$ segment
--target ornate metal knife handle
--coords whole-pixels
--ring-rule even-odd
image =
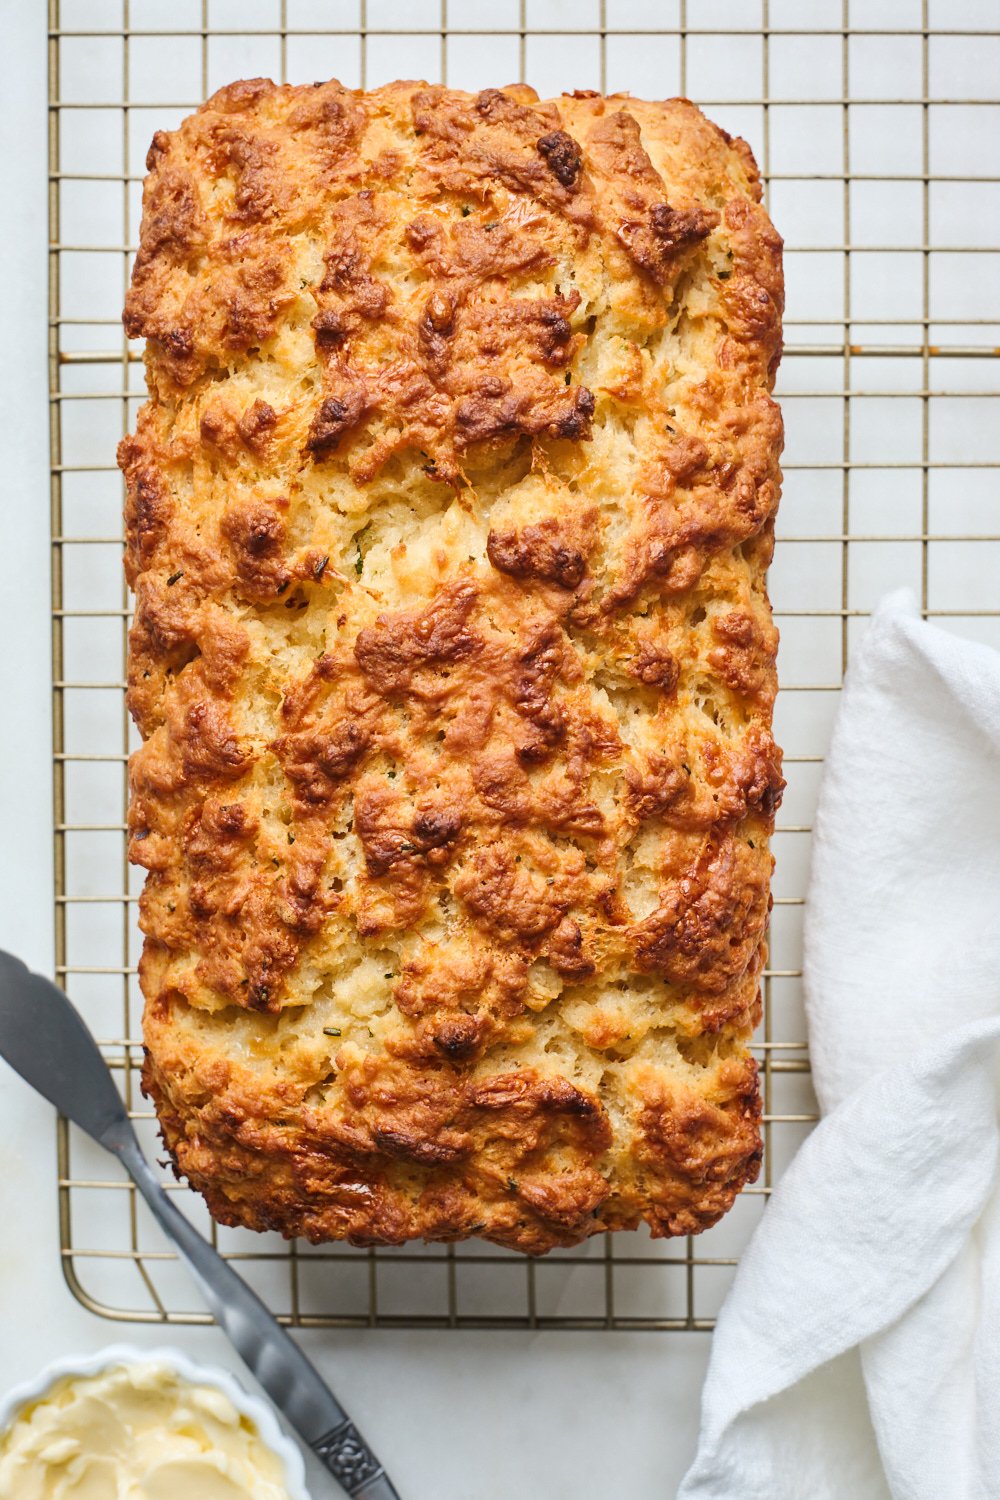
[[[351,1421],[347,1420],[311,1444],[312,1449],[333,1475],[344,1490],[355,1500],[399,1500],[397,1493],[385,1473],[381,1463]]]

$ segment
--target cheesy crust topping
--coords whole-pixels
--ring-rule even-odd
[[[694,1232],[716,1221],[758,1169],[760,1105],[748,1040],[757,1021],[772,862],[767,846],[783,782],[771,731],[776,643],[765,587],[780,480],[781,416],[770,395],[781,347],[781,243],[762,208],[753,155],[682,99],[658,103],[583,93],[543,102],[525,85],[468,93],[410,82],[365,92],[248,80],[219,91],[176,131],[154,136],[125,329],[145,341],[149,398],[118,454],[127,483],[127,578],[136,595],[128,699],[144,742],[131,761],[130,857],[148,870],[141,908],[148,1089],[175,1162],[221,1222],[360,1244],[481,1236],[532,1253],[645,1221],[656,1236]]]

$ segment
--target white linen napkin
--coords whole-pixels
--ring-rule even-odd
[[[1000,1495],[1000,1208],[997,1107],[1000,1042],[1000,653],[921,622],[913,596],[905,590],[882,600],[848,670],[819,801],[805,929],[805,980],[812,1063],[823,1118],[780,1181],[745,1254],[719,1318],[704,1393],[699,1451],[677,1500],[979,1500]]]

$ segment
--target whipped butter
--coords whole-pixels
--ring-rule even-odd
[[[152,1360],[129,1366],[113,1367],[97,1375],[63,1377],[43,1396],[23,1409],[15,1423],[0,1439],[0,1497],[4,1500],[288,1500],[282,1462],[262,1441],[251,1421],[240,1413],[224,1393],[211,1386],[190,1384],[162,1361]]]

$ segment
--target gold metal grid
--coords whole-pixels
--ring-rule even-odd
[[[903,583],[915,588],[924,616],[1000,646],[999,391],[992,388],[1000,349],[1000,186],[988,155],[1000,114],[1000,28],[992,0],[677,0],[239,0],[172,0],[169,24],[152,0],[49,0],[51,499],[52,521],[56,974],[91,1022],[152,1156],[155,1126],[138,1093],[137,881],[125,858],[126,758],[134,742],[122,696],[129,601],[119,572],[121,491],[112,449],[142,400],[140,356],[123,341],[118,315],[137,239],[142,157],[153,128],[171,126],[228,78],[264,71],[294,82],[335,71],[348,85],[370,86],[412,71],[473,89],[518,75],[548,93],[575,86],[692,94],[720,124],[751,139],[774,217],[788,239],[788,344],[780,385],[789,437],[779,551],[770,584],[783,637],[777,735],[785,746],[789,787],[778,831],[772,957],[764,978],[764,1020],[756,1041],[764,1094],[765,1167],[724,1222],[695,1241],[655,1243],[642,1234],[605,1237],[537,1263],[481,1244],[371,1251],[309,1246],[217,1228],[188,1189],[169,1183],[188,1211],[287,1321],[299,1326],[709,1329],[739,1253],[775,1180],[815,1118],[802,1021],[800,922],[815,788],[848,649],[877,595]],[[73,1294],[96,1313],[130,1321],[204,1323],[186,1278],[130,1188],[95,1147],[59,1121],[61,1262]]]

